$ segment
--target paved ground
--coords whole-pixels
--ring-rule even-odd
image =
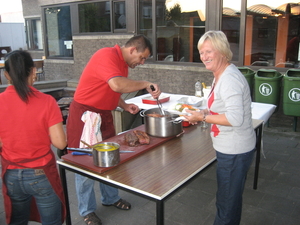
[[[259,181],[257,190],[252,189],[254,173],[254,162],[249,172],[244,195],[243,211],[241,225],[298,225],[300,220],[300,178],[299,174],[300,168],[300,125],[297,126],[297,132],[293,132],[293,118],[274,113],[269,122],[269,127],[265,126],[264,130],[263,147],[263,152],[260,165]],[[165,225],[212,225],[215,212],[215,195],[216,189],[215,162],[202,173],[178,191],[170,198],[165,202]],[[103,207],[98,200],[98,208],[96,212],[102,220],[104,225],[148,225],[155,224],[155,203],[148,200],[120,190],[121,197],[131,202],[132,206],[132,210],[126,211],[118,210],[112,207]],[[70,199],[71,203],[71,212],[72,224],[80,225],[84,223],[78,214],[77,207],[77,202],[74,187],[74,173],[67,172]],[[5,224],[3,205],[1,202],[0,207],[0,224]],[[96,188],[97,197],[100,197],[98,188]],[[29,225],[34,225],[38,223],[30,222]]]

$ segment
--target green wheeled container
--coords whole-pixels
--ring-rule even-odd
[[[254,71],[247,67],[238,67],[238,68],[240,71],[245,77],[249,85],[251,96],[253,96],[253,91],[254,81],[254,77],[255,71]]]
[[[281,83],[283,75],[281,73],[274,69],[259,69],[254,76],[254,84],[255,88],[254,95],[255,102],[267,103],[272,104],[278,106],[280,98],[281,87]]]

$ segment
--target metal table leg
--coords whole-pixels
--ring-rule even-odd
[[[259,170],[260,158],[261,150],[262,134],[263,123],[255,130],[256,132],[256,139],[257,137],[256,144],[256,156],[255,169],[254,180],[253,189],[257,189],[258,178]]]
[[[163,200],[157,200],[156,203],[156,215],[157,225],[163,225],[164,223],[164,204]]]
[[[70,208],[69,203],[68,192],[66,176],[66,170],[62,167],[64,166],[59,165],[59,168],[60,176],[63,188],[65,198],[66,210],[66,225],[71,225],[71,223]]]

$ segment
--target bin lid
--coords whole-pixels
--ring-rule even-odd
[[[256,72],[247,67],[237,67],[242,74],[245,75],[251,75],[255,73]]]
[[[284,76],[281,73],[274,69],[260,69],[256,72],[255,76],[261,77],[272,78],[278,78]]]
[[[285,76],[286,76],[290,78],[297,78],[295,79],[299,78],[300,80],[300,69],[289,69],[288,71],[287,69]]]

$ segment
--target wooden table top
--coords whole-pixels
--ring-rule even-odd
[[[163,199],[191,178],[213,162],[216,158],[210,135],[210,128],[203,129],[198,125],[187,127],[184,134],[177,138],[173,138],[159,145],[128,161],[100,174],[92,170],[87,166],[78,167],[78,166],[69,162],[59,160],[57,163],[76,170],[116,185],[159,200]],[[257,120],[253,120],[254,129],[264,121]]]
[[[156,147],[147,151],[140,155],[101,174],[91,171],[86,171],[90,168],[79,167],[63,161],[59,160],[58,163],[68,167],[72,167],[80,171],[111,183],[157,199],[162,199],[172,192],[215,160],[215,152],[212,146],[209,129],[203,129],[198,125],[191,126],[186,129],[184,134],[179,137],[170,140]]]
[[[126,163],[104,173],[103,176],[109,177],[111,179],[125,184],[155,195],[160,199],[163,198],[175,189],[181,186],[186,181],[203,169],[208,165],[215,160],[215,152],[212,146],[209,129],[201,129],[199,125],[189,127],[181,137],[172,139],[160,145],[138,157],[132,159]]]

